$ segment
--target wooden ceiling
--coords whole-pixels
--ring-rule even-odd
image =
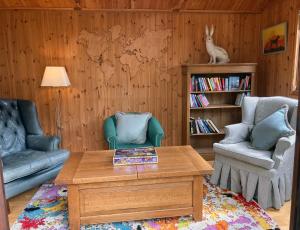
[[[244,12],[255,12],[253,13],[261,12],[269,2],[275,0],[0,0],[0,8],[4,9],[66,9],[98,10],[171,10],[194,11],[221,11]]]

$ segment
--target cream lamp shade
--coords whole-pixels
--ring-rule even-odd
[[[41,84],[42,87],[66,87],[71,85],[66,71],[65,67],[57,66],[46,66],[45,70]]]

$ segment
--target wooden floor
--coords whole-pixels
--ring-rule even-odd
[[[35,188],[19,195],[9,200],[9,204],[10,210],[9,219],[10,227],[13,224],[21,212],[22,212],[26,205],[31,199],[38,189],[39,188]]]
[[[9,200],[10,209],[11,213],[9,215],[9,220],[11,226],[15,221],[26,205],[37,190],[37,188],[36,188],[22,194]],[[266,212],[279,224],[281,230],[288,230],[289,228],[290,210],[291,202],[287,202],[279,211],[271,209]]]

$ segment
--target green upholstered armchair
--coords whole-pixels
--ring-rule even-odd
[[[133,148],[144,147],[148,147],[152,146],[157,147],[161,146],[161,141],[164,136],[164,132],[159,122],[156,118],[152,116],[148,123],[147,138],[146,142],[143,144],[136,144],[118,143],[116,129],[116,119],[114,115],[109,117],[104,121],[104,135],[109,147],[109,149]]]

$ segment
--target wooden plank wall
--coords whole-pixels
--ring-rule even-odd
[[[125,10],[184,10],[216,11],[239,12],[262,12],[268,1],[275,1],[273,0],[204,0],[156,0],[84,0],[0,0],[0,8],[9,8],[13,9],[17,8],[22,9],[27,8],[42,9],[40,8],[67,9],[79,8],[83,10],[97,10],[101,9],[110,10],[120,9]]]
[[[206,52],[204,38],[204,25],[212,23],[216,25],[215,40],[220,46],[226,47],[230,55],[232,62],[257,62],[260,32],[259,24],[260,18],[259,14],[193,13],[159,12],[112,12],[88,11],[2,10],[0,16],[0,98],[17,98],[30,99],[36,101],[41,123],[46,133],[55,134],[55,103],[57,95],[57,90],[40,88],[43,72],[46,65],[55,65],[66,66],[72,86],[62,90],[62,126],[63,147],[73,151],[88,150],[94,150],[105,147],[102,128],[104,119],[118,111],[149,111],[160,120],[166,133],[165,145],[176,145],[181,144],[182,122],[182,87],[181,64],[186,63],[205,63],[209,60]],[[165,42],[166,49],[162,50],[158,59],[142,63],[137,74],[133,74],[132,68],[120,64],[120,58],[122,46],[142,35],[146,31],[171,31]],[[120,25],[124,33],[117,45],[110,40],[103,41],[109,48],[106,54],[111,60],[111,68],[103,66],[95,58],[88,55],[88,51],[102,50],[103,42],[96,37],[105,34],[114,26]],[[90,39],[80,40],[84,33],[90,35]],[[149,40],[149,44],[154,46],[153,41]]]
[[[258,84],[258,91],[259,95],[266,96],[271,96],[276,95],[297,97],[297,95],[293,95],[293,88],[295,65],[296,41],[296,36],[298,16],[297,15],[300,8],[300,4],[298,0],[275,0],[270,2],[264,11],[262,15],[261,24],[262,29],[271,26],[275,25],[282,22],[288,22],[288,46],[286,51],[278,54],[263,55],[260,48],[259,74],[261,83]]]

